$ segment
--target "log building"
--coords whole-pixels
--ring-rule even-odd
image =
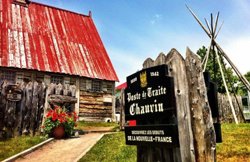
[[[111,118],[114,111],[114,95],[115,81],[118,81],[118,78],[108,55],[98,33],[90,13],[85,15],[26,0],[0,0],[0,86],[5,80],[10,84],[21,84],[25,79],[32,82],[36,81],[44,83],[47,88],[45,105],[48,106],[49,87],[52,83],[61,85],[62,90],[69,89],[72,85],[76,88],[73,95],[77,100],[74,109],[79,115],[81,120],[103,120],[107,118]],[[58,95],[67,95],[60,91]]]

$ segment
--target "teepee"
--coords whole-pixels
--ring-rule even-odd
[[[236,124],[238,124],[238,119],[237,119],[235,111],[230,94],[229,93],[228,88],[226,83],[224,74],[222,66],[222,63],[225,64],[219,60],[221,59],[219,58],[224,58],[229,64],[239,78],[245,86],[249,92],[250,90],[250,85],[248,81],[240,72],[230,59],[228,56],[216,41],[217,40],[215,40],[218,35],[223,24],[224,23],[221,24],[219,28],[218,27],[219,11],[218,14],[216,16],[215,23],[214,20],[212,13],[211,16],[210,26],[207,20],[206,18],[205,20],[207,28],[205,27],[195,14],[191,9],[191,8],[186,5],[186,6],[190,12],[211,40],[209,45],[208,50],[202,62],[203,66],[203,71],[205,71],[207,64],[208,59],[209,57],[210,51],[214,51],[212,52],[215,53],[216,61],[218,62],[219,66],[219,68],[226,91],[229,102],[232,112],[234,119]]]

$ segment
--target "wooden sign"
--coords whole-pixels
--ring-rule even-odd
[[[7,100],[16,102],[21,100],[22,98],[22,90],[16,85],[8,85],[6,89],[6,96]]]
[[[165,144],[173,147],[178,145],[178,133],[176,111],[175,99],[174,90],[174,83],[173,78],[168,76],[168,69],[167,65],[161,65],[150,68],[142,70],[132,75],[127,77],[127,84],[128,86],[125,90],[125,119],[128,124],[125,128],[126,138],[126,143],[132,145],[137,145],[149,143],[158,145],[161,144]],[[136,135],[132,133],[141,130],[148,132],[162,132],[161,134],[156,136],[149,133]],[[166,140],[169,142],[165,142],[159,139],[168,139],[168,138],[172,140]],[[141,141],[140,139],[146,139]]]

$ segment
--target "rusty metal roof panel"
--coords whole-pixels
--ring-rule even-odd
[[[0,42],[0,66],[5,67],[11,67],[29,69],[41,71],[61,73],[114,81],[118,81],[118,78],[108,55],[95,26],[91,16],[88,16],[41,4],[32,1],[27,7],[12,3],[12,0],[0,0],[0,23],[1,33]]]

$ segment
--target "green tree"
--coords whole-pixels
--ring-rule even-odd
[[[244,96],[249,95],[247,93],[247,89],[243,83],[241,82],[238,86],[238,91],[240,95]],[[249,71],[244,75],[245,77],[248,81],[249,83],[250,81],[250,71]]]
[[[214,54],[215,55],[213,50],[210,50],[210,52],[206,68],[206,71],[210,73],[211,80],[217,84],[218,88],[218,92],[223,93],[227,92],[226,91],[223,82],[219,67],[219,65],[216,58],[214,58]],[[223,59],[224,58],[220,58],[220,62],[225,65],[224,67],[222,64],[222,67],[227,85],[230,92],[234,92],[235,89],[236,91],[236,93],[238,93],[234,86],[235,85],[239,82],[238,77],[234,75],[232,68],[227,67]],[[201,58],[201,60],[203,60],[207,52],[207,48],[204,46],[197,51],[197,53]]]

